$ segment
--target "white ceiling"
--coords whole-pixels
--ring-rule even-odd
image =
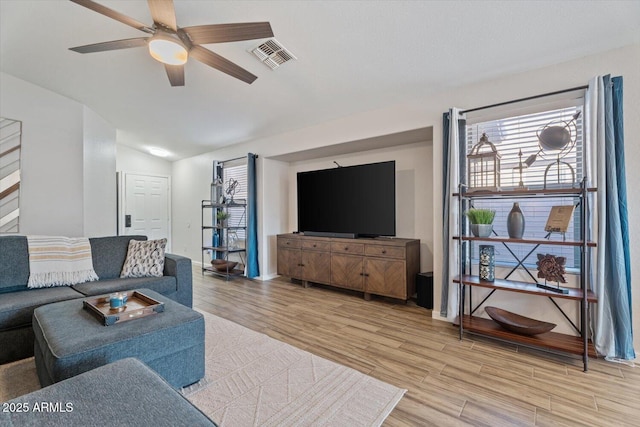
[[[247,52],[261,42],[257,40],[205,46],[259,76],[253,84],[249,85],[191,59],[185,67],[186,87],[171,87],[162,65],[151,58],[143,48],[80,55],[68,47],[146,35],[141,32],[66,0],[0,0],[0,70],[84,103],[118,129],[120,142],[143,151],[151,145],[170,150],[172,160],[207,152],[223,146],[269,136],[359,112],[371,110],[417,98],[444,89],[543,66],[634,43],[640,43],[640,1],[258,1],[204,1],[174,0],[178,26],[241,22],[270,21],[276,38],[299,59],[272,71]],[[146,1],[97,0],[102,4],[145,23],[152,24]]]

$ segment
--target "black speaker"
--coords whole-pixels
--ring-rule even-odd
[[[433,272],[426,272],[424,273],[418,273],[416,277],[417,299],[417,305],[429,309],[433,309]]]

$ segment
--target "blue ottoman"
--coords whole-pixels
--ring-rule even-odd
[[[216,426],[216,424],[156,374],[136,359],[124,359],[17,398],[5,403],[7,411],[0,411],[0,426],[38,427],[43,426],[79,427],[94,426]]]
[[[33,313],[33,327],[35,338],[34,350],[37,373],[43,387],[124,358],[135,357],[154,370],[176,389],[195,383],[204,377],[204,319],[201,314],[148,289],[139,289],[141,293],[164,303],[164,312],[104,327],[93,315],[83,308],[82,299],[65,301],[38,307]]]

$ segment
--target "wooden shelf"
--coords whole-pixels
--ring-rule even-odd
[[[233,248],[227,248],[226,246],[222,247],[207,246],[203,246],[202,248],[203,252],[205,250],[210,250],[218,252],[223,252],[234,253],[245,252],[246,248],[237,248],[231,249]]]
[[[515,189],[511,190],[495,191],[480,191],[466,192],[462,194],[462,197],[469,198],[483,198],[508,197],[512,198],[519,197],[549,197],[553,196],[558,197],[564,197],[578,196],[582,193],[582,189],[579,187],[574,188],[537,189],[519,190]],[[594,192],[598,190],[595,188],[588,188],[587,192]],[[453,196],[457,197],[461,193],[453,193]]]
[[[245,207],[248,205],[245,203],[239,203],[235,202],[231,203],[211,203],[203,202],[202,207],[205,208],[219,208],[240,207]]]
[[[248,228],[245,226],[202,226],[202,229],[206,229],[225,230],[242,230]]]
[[[240,276],[244,275],[244,270],[242,269],[237,269],[237,268],[227,271],[223,270],[223,271],[218,270],[211,267],[204,267],[203,270],[204,271],[218,275],[227,277],[228,276]]]
[[[500,236],[488,237],[463,236],[462,241],[475,241],[494,242],[503,243],[526,244],[554,245],[561,246],[583,246],[583,241],[568,240],[562,241],[558,240],[536,239],[514,239],[506,237],[498,237]],[[595,247],[598,245],[594,242],[587,242],[587,246],[591,247]],[[459,240],[461,236],[454,236],[453,240]]]
[[[493,282],[480,280],[479,276],[469,275],[462,275],[462,283],[465,285],[482,287],[513,292],[525,293],[534,295],[575,300],[583,300],[583,291],[579,288],[568,288],[569,294],[563,294],[539,288],[533,283],[524,282],[500,279],[497,279]],[[587,300],[591,303],[597,303],[597,297],[592,291],[587,290]],[[460,284],[460,277],[455,277],[453,281]]]
[[[467,332],[490,337],[510,342],[515,342],[530,347],[534,347],[548,350],[552,350],[579,355],[583,355],[584,347],[583,338],[554,332],[549,332],[532,336],[517,334],[504,329],[492,320],[473,316],[465,315],[463,318],[463,328]],[[589,339],[588,346],[588,353],[589,357],[597,357],[594,346]],[[454,325],[459,326],[459,316],[454,320]]]

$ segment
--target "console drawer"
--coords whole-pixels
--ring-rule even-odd
[[[357,254],[361,255],[364,254],[364,244],[360,243],[333,242],[331,245],[331,251],[337,253],[342,253]]]
[[[300,240],[296,239],[278,238],[278,247],[296,248],[300,248]]]
[[[368,256],[384,257],[395,258],[405,258],[405,247],[390,246],[384,245],[367,245],[365,249],[365,254]]]
[[[327,241],[316,241],[304,240],[301,245],[302,249],[311,250],[326,251],[330,251],[331,247],[331,243]]]

